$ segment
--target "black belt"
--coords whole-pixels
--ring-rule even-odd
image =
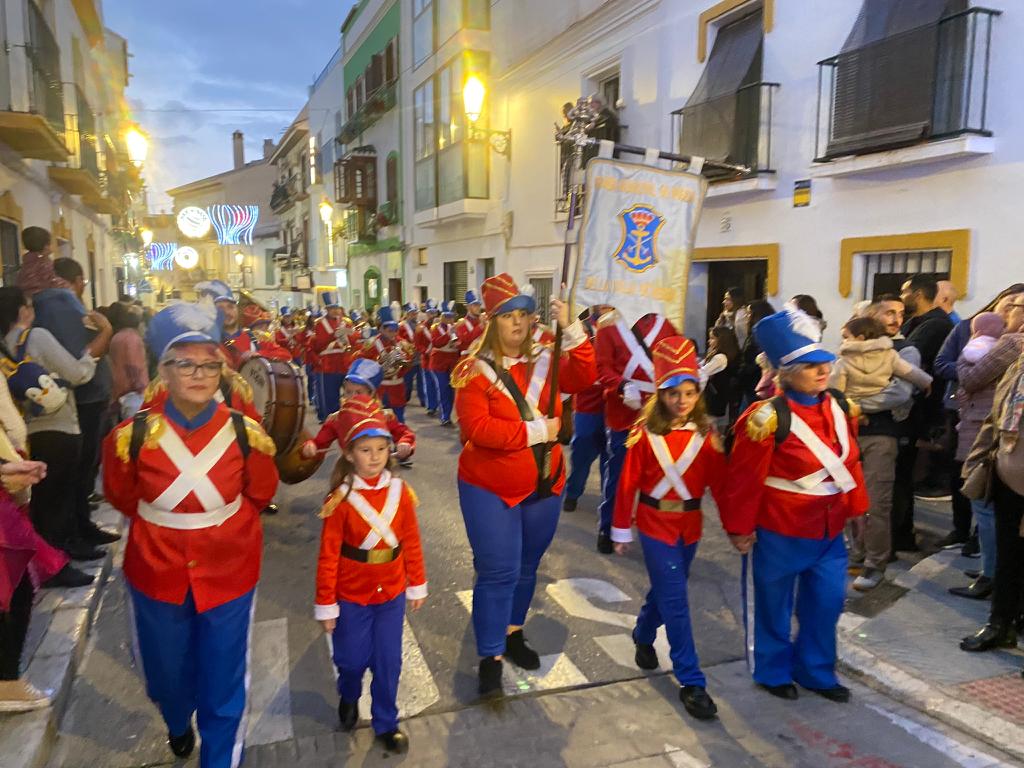
[[[363,563],[374,564],[380,564],[390,562],[396,559],[401,551],[401,544],[393,548],[383,549],[363,549],[347,544],[343,544],[341,550],[342,557]]]
[[[679,513],[693,511],[699,511],[701,508],[701,499],[675,500],[656,499],[648,495],[640,493],[639,498],[640,503],[663,512],[674,512]]]

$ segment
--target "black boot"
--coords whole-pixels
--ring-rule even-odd
[[[338,713],[340,725],[343,731],[349,732],[354,729],[359,719],[358,702],[349,703],[340,699],[338,707]]]
[[[102,528],[91,522],[86,527],[82,537],[84,543],[98,546],[101,545],[114,543],[121,538],[120,534]]]
[[[717,707],[712,699],[703,687],[692,685],[687,685],[680,688],[679,697],[687,712],[696,719],[705,720],[713,719],[717,713]]]
[[[612,554],[614,551],[614,546],[609,534],[603,532],[599,532],[597,540],[597,551],[602,554]]]
[[[270,515],[275,515],[278,513],[279,509],[277,505],[273,503],[269,503],[261,512],[261,514]]]
[[[87,586],[93,583],[95,577],[78,570],[68,563],[56,574],[42,584],[40,588],[75,588]]]
[[[376,738],[389,752],[404,753],[408,751],[409,747],[409,741],[407,736],[399,730],[395,730],[387,733],[377,734]]]
[[[776,697],[787,700],[796,700],[799,696],[798,690],[794,684],[790,683],[776,686],[761,685],[767,692]]]
[[[562,508],[564,512],[571,512],[576,511],[578,503],[578,499],[569,497],[568,496],[563,500],[563,504]]]
[[[74,542],[62,547],[72,560],[81,561],[90,561],[102,559],[106,557],[106,551],[84,542]]]
[[[950,588],[949,592],[954,595],[968,598],[981,600],[990,597],[993,591],[993,580],[982,575],[977,577],[972,583],[965,587],[958,587]]]
[[[506,647],[504,655],[521,668],[528,670],[535,670],[540,668],[540,657],[527,643],[521,628],[506,636]]]
[[[1014,627],[991,621],[973,635],[963,638],[960,644],[961,651],[978,652],[999,648],[1015,648],[1017,644],[1017,633]]]
[[[183,758],[189,757],[193,751],[195,746],[195,734],[193,729],[190,725],[185,733],[176,737],[168,733],[168,743],[172,752],[176,757]]]
[[[641,643],[637,642],[635,630],[632,635],[635,648],[635,662],[638,667],[645,670],[654,670],[659,668],[659,661],[656,650],[652,644]]]
[[[500,695],[502,692],[502,669],[503,665],[501,660],[492,656],[482,658],[479,665],[479,685],[478,690],[481,697],[488,697]]]
[[[850,699],[850,690],[846,687],[841,685],[837,685],[831,688],[819,689],[808,688],[810,691],[831,701],[839,703],[847,703]]]

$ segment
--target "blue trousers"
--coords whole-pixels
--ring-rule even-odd
[[[574,431],[571,443],[571,471],[566,482],[565,493],[567,498],[577,499],[583,494],[591,467],[595,459],[599,459],[600,476],[603,484],[606,475],[607,461],[605,450],[606,437],[603,413],[584,413],[574,412],[573,417]]]
[[[313,369],[312,366],[306,364],[305,370],[307,385],[307,392],[310,402],[314,407],[319,416],[318,394],[319,388],[318,380],[319,376]]]
[[[442,371],[435,371],[434,374],[438,395],[438,415],[441,423],[450,422],[454,403],[454,390],[451,385],[451,373],[449,369]]]
[[[605,457],[606,469],[602,484],[602,500],[599,506],[599,533],[610,535],[618,482],[624,462],[626,453],[626,439],[628,435],[628,430],[618,431],[606,429]]]
[[[809,539],[793,537],[759,529],[752,556],[755,610],[754,651],[754,680],[760,684],[774,686],[796,682],[807,688],[822,689],[839,685],[835,670],[837,654],[836,626],[844,605],[846,586],[847,555],[842,533],[831,539]],[[794,641],[791,632],[794,598],[799,630]]]
[[[706,680],[700,668],[693,638],[689,611],[687,585],[690,566],[695,556],[698,542],[686,546],[681,539],[673,546],[640,533],[639,537],[652,586],[638,615],[634,637],[637,643],[653,644],[659,627],[664,624],[669,642],[674,674],[681,685],[706,686]]]
[[[227,603],[202,613],[197,612],[190,591],[181,606],[151,599],[129,585],[130,605],[135,633],[136,655],[144,676],[148,695],[159,708],[170,733],[177,736],[187,732],[195,712],[201,741],[200,768],[237,768],[243,756],[251,631],[255,590]]]
[[[495,494],[460,480],[458,485],[461,510],[472,550],[476,579],[473,592],[472,618],[478,653],[482,657],[504,654],[507,627],[523,625],[536,587],[538,565],[556,531],[560,509],[560,496],[551,496],[544,499],[529,497],[515,507],[509,507]]]
[[[338,672],[337,690],[341,699],[348,703],[357,703],[362,693],[362,682],[366,669],[371,670],[371,723],[375,733],[382,734],[397,730],[398,720],[397,694],[402,663],[402,640],[406,598],[403,594],[385,603],[365,605],[344,601],[339,602],[340,613],[333,635],[333,660]]]
[[[420,406],[423,406],[426,402],[426,397],[424,389],[423,374],[422,368],[418,365],[409,370],[405,377],[406,391],[406,398],[407,402],[411,401],[413,390],[415,389]]]
[[[439,395],[436,372],[424,369],[423,374],[425,382],[426,409],[432,411],[436,411],[439,406]]]
[[[345,373],[320,373],[319,378],[321,383],[320,402],[320,407],[318,411],[321,421],[325,420],[329,415],[340,409],[340,393],[343,385]]]
[[[981,501],[971,501],[972,512],[977,528],[981,556],[982,574],[989,578],[994,578],[996,567],[996,532],[994,512],[994,505],[991,501],[987,502]]]

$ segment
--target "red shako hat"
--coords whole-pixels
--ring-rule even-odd
[[[663,339],[656,344],[652,350],[656,388],[661,389],[666,389],[674,387],[688,380],[693,381],[700,385],[699,365],[695,348],[693,342],[684,336],[671,336]]]
[[[532,315],[536,310],[536,303],[533,297],[522,293],[510,274],[506,273],[501,273],[485,280],[481,286],[484,308],[489,317],[513,311],[517,309],[524,309],[527,313]]]
[[[357,395],[344,399],[337,415],[339,440],[343,448],[347,448],[351,443],[360,438],[369,436],[386,437],[390,439],[391,435],[387,425],[386,417],[380,404],[375,398],[367,395]]]

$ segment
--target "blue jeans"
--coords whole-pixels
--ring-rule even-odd
[[[992,502],[972,501],[971,506],[977,529],[981,556],[982,574],[989,578],[994,578],[996,567],[996,536],[994,512],[994,506]]]
[[[605,448],[606,470],[602,485],[602,500],[599,507],[599,532],[610,536],[617,487],[626,453],[626,440],[628,436],[628,430],[618,431],[606,429],[606,443]]]
[[[700,668],[693,637],[689,611],[687,587],[689,570],[696,553],[698,542],[687,545],[681,539],[674,545],[670,545],[640,532],[639,537],[644,554],[645,564],[652,584],[637,619],[634,641],[653,645],[659,625],[665,625],[675,677],[681,685],[706,686],[706,680]]]
[[[504,654],[507,627],[523,625],[535,590],[539,563],[555,535],[560,511],[560,495],[539,499],[532,496],[511,508],[497,495],[459,479],[458,484],[460,505],[472,551],[476,579],[473,592],[472,617],[478,654],[482,657]]]
[[[418,365],[410,369],[404,378],[406,387],[406,398],[407,402],[411,401],[413,390],[415,389],[420,406],[422,406],[426,403],[424,389],[422,368]]]
[[[577,499],[583,494],[591,467],[595,459],[599,459],[599,465],[602,484],[606,475],[607,457],[604,450],[606,439],[603,413],[586,413],[574,412],[573,417],[574,429],[571,445],[571,471],[566,482],[565,491],[566,498]]]

